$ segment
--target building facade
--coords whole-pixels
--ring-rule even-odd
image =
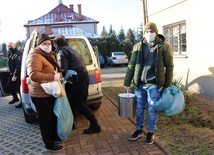
[[[24,26],[26,29],[27,39],[33,31],[35,29],[37,29],[37,32],[41,33],[45,33],[49,35],[55,35],[59,34],[66,35],[83,35],[87,37],[92,37],[90,38],[98,37],[97,32],[97,25],[99,22],[93,19],[86,16],[82,15],[81,4],[78,4],[77,7],[78,11],[76,13],[74,10],[74,5],[72,4],[68,7],[64,5],[63,5],[62,1],[59,1],[59,5],[46,14],[34,20],[31,20],[26,24]]]
[[[208,96],[214,97],[214,63],[213,59],[214,57],[213,44],[212,42],[214,34],[213,28],[214,24],[212,20],[212,15],[214,14],[214,10],[212,6],[212,1],[208,0],[201,1],[199,0],[172,0],[169,4],[165,3],[165,7],[158,8],[150,14],[148,14],[148,20],[157,24],[160,33],[166,37],[166,41],[171,45],[173,50],[175,70],[174,71],[174,79],[182,78],[182,83],[185,89],[195,93],[199,93]],[[148,11],[154,7],[148,4],[147,5]],[[148,0],[151,1],[156,1],[156,4],[161,3],[159,0]]]

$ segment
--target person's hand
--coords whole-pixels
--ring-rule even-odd
[[[60,79],[60,73],[57,73],[55,70],[54,72],[54,81],[60,81],[61,77]]]
[[[157,92],[161,93],[162,93],[162,92],[164,88],[163,86],[157,90],[159,91]]]
[[[65,82],[65,79],[64,78],[60,78],[60,82]]]
[[[18,80],[16,79],[18,78],[14,75],[11,80],[14,81]]]
[[[130,87],[129,86],[125,86],[123,87],[127,90],[129,90]]]
[[[31,83],[31,81],[29,77],[26,78],[26,82],[29,86]]]

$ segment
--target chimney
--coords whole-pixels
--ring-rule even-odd
[[[70,6],[69,4],[70,7],[70,9],[73,13],[74,9],[73,6],[75,5],[72,4]]]
[[[60,9],[58,9],[57,16],[56,22],[57,21],[58,22],[62,21],[61,13]]]
[[[78,6],[78,20],[82,20],[81,5],[81,4],[76,5]]]
[[[49,35],[52,34],[51,30],[51,26],[45,26],[45,33]]]

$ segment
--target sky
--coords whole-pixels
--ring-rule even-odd
[[[141,0],[62,0],[63,4],[69,7],[69,4],[74,4],[74,11],[78,12],[77,8],[77,4],[81,4],[82,10],[82,14],[95,20],[99,21],[98,26],[98,36],[101,32],[104,25],[108,32],[111,24],[114,31],[118,34],[122,26],[125,32],[130,28],[135,31],[138,31],[138,29],[143,22],[143,6]],[[19,40],[23,40],[26,39],[26,30],[24,26],[29,20],[33,20],[38,18],[48,13],[59,4],[59,0],[1,0],[0,7],[0,43],[7,43],[11,41],[15,42]],[[164,0],[164,3],[159,0],[147,0],[148,13],[153,13],[157,9],[164,8],[166,4],[171,4],[182,0]]]
[[[82,10],[82,14],[95,20],[99,21],[98,25],[98,34],[100,34],[104,25],[108,33],[111,24],[113,29],[117,34],[120,30],[122,26],[126,33],[129,28],[136,31],[143,21],[143,8],[141,0],[62,0],[63,4],[69,7],[69,4],[74,4],[74,11],[78,12],[77,8],[77,4],[81,4]],[[2,0],[0,6],[0,43],[7,43],[11,41],[15,42],[19,40],[23,40],[26,39],[26,31],[24,26],[29,20],[33,20],[38,18],[46,14],[54,8],[59,4],[59,0]]]

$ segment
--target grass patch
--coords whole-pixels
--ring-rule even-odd
[[[155,134],[161,141],[170,152],[177,155],[181,155],[185,154],[188,155],[192,154],[199,155],[214,155],[214,101],[206,100],[195,94],[191,94],[187,92],[183,91],[185,98],[185,109],[181,114],[172,116],[169,117],[160,113],[158,119],[157,128]],[[126,92],[125,88],[123,86],[123,81],[116,81],[114,82],[102,83],[102,90],[108,95],[116,102],[118,101],[118,94]],[[131,92],[133,92],[133,88],[131,88]]]

